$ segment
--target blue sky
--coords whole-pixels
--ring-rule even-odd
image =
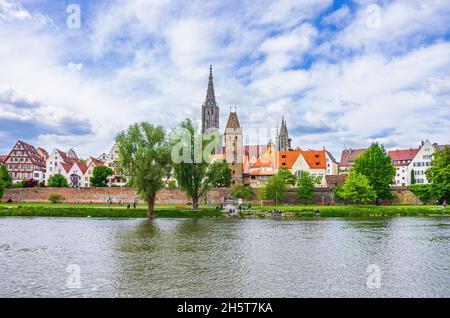
[[[221,128],[225,126],[230,106],[236,106],[243,129],[275,129],[284,115],[295,146],[306,149],[320,149],[324,146],[338,158],[343,147],[364,147],[376,140],[388,148],[417,146],[424,139],[440,143],[450,143],[450,2],[445,0],[376,1],[354,0],[342,1],[324,0],[192,1],[144,0],[114,1],[0,0],[0,150],[0,154],[8,152],[18,138],[50,150],[75,148],[80,156],[98,155],[109,150],[117,133],[136,121],[149,121],[169,129],[185,118],[200,119],[200,108],[205,97],[209,64],[213,64],[217,100],[221,109]],[[68,29],[66,8],[72,3],[80,6],[81,28]],[[271,136],[264,136],[259,141],[266,142]]]

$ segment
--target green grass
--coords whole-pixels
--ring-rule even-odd
[[[132,208],[128,209],[124,208],[92,207],[84,207],[80,206],[74,207],[35,206],[20,206],[10,207],[0,206],[0,216],[19,216],[54,217],[96,217],[119,218],[147,218],[147,210],[142,208]],[[165,207],[166,208],[156,210],[154,216],[158,218],[191,218],[214,217],[222,217],[221,213],[215,209],[202,209],[195,211],[191,209],[172,209]]]
[[[415,206],[411,205],[401,206],[383,206],[365,205],[361,206],[347,205],[328,206],[312,205],[305,206],[301,205],[261,206],[253,205],[253,210],[241,213],[241,217],[253,215],[260,217],[266,217],[266,211],[277,209],[283,211],[285,215],[297,218],[310,218],[316,216],[315,210],[319,210],[321,218],[332,217],[383,217],[406,216],[420,216],[439,215],[450,216],[450,208],[444,209],[439,206]],[[0,206],[0,216],[25,216],[60,217],[94,217],[143,218],[147,217],[146,205],[138,205],[136,209],[133,208],[127,209],[126,205],[118,206],[120,205],[78,204],[25,203],[18,204],[18,203],[11,204],[3,203]],[[201,206],[199,211],[193,211],[190,206],[184,205],[156,205],[155,217],[172,218],[191,218],[214,217],[223,217],[222,213],[214,208],[206,206]]]
[[[402,206],[384,206],[366,205],[358,206],[352,205],[326,206],[314,205],[306,206],[298,205],[290,206],[288,205],[284,206],[268,206],[258,207],[254,206],[254,209],[259,209],[264,211],[268,211],[274,209],[278,209],[284,212],[289,212],[297,217],[311,217],[315,215],[315,210],[320,210],[320,217],[377,217],[400,216],[417,216],[440,215],[450,215],[450,208],[444,209],[440,206],[431,206],[433,205],[419,206],[408,205]]]

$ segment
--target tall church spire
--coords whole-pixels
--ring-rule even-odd
[[[283,115],[282,120],[280,130],[278,138],[278,150],[281,151],[287,151],[291,149],[291,140],[288,135],[288,132],[286,122]]]
[[[210,133],[219,130],[219,108],[216,102],[214,89],[212,69],[212,65],[210,65],[210,69],[206,99],[202,106],[202,133]]]
[[[212,67],[212,65],[210,65],[210,69],[208,85],[207,93],[205,102],[205,106],[217,106],[215,96],[213,80]]]

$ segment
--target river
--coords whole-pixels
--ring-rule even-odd
[[[450,218],[401,218],[358,220],[336,219],[308,220],[224,219],[156,219],[152,221],[141,219],[47,218],[0,218],[0,296],[5,297],[450,297]]]

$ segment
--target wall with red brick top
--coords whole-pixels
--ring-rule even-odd
[[[143,201],[135,189],[131,188],[108,187],[106,188],[28,188],[6,189],[2,201],[5,202],[10,198],[15,202],[48,202],[48,198],[50,194],[60,194],[67,203],[105,203],[110,199],[115,203],[132,203],[136,200],[141,204]],[[185,204],[191,201],[180,189],[163,189],[158,192],[156,201],[160,204]],[[207,195],[207,201],[213,204],[221,203],[226,195],[229,195],[230,189],[217,188],[209,191]],[[203,199],[200,203],[204,203]]]
[[[67,203],[105,203],[110,199],[115,203],[133,203],[136,199],[139,204],[144,202],[140,197],[135,189],[131,188],[126,188],[113,187],[109,188],[30,188],[6,189],[2,201],[5,202],[10,198],[15,202],[48,202],[48,196],[51,194],[58,194],[62,195]],[[170,189],[166,188],[158,192],[156,201],[160,204],[185,204],[192,201],[180,189]],[[408,204],[418,204],[419,202],[415,196],[405,187],[393,187],[394,198],[393,203]],[[218,204],[223,203],[224,197],[229,195],[232,190],[224,188],[216,188],[208,191],[206,201],[201,199],[200,203]],[[334,202],[334,197],[331,189],[327,188],[317,188],[315,194],[314,203],[319,204],[326,204]],[[285,202],[278,202],[283,203],[295,204],[299,203],[295,189],[287,190]]]

